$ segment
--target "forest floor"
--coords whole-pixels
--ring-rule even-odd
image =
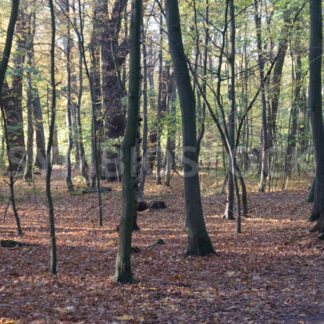
[[[4,224],[0,219],[0,239],[14,239],[38,245],[10,248],[0,248],[0,323],[194,323],[324,323],[324,241],[317,241],[316,234],[308,232],[311,226],[307,221],[311,208],[306,202],[308,182],[296,183],[293,190],[283,192],[261,193],[253,192],[249,194],[250,217],[242,219],[242,234],[236,234],[236,224],[222,219],[226,199],[224,195],[204,194],[203,205],[206,225],[217,254],[202,258],[184,256],[187,243],[184,222],[184,204],[182,179],[175,176],[171,188],[155,185],[153,179],[148,180],[146,195],[148,200],[163,199],[169,208],[162,210],[148,210],[138,214],[138,223],[141,229],[133,234],[133,246],[139,247],[140,253],[132,254],[132,264],[135,284],[122,286],[113,281],[118,234],[115,230],[121,213],[121,189],[119,184],[112,184],[113,192],[103,195],[104,227],[97,226],[96,194],[68,194],[60,170],[55,170],[52,185],[55,209],[58,256],[58,275],[49,275],[49,241],[48,220],[43,176],[37,176],[36,187],[37,205],[32,187],[21,181],[17,182],[17,203],[24,233],[23,238],[17,238],[13,215],[10,209]],[[8,187],[0,178],[0,216],[2,220],[8,194]],[[157,239],[163,239],[165,245],[156,245]],[[207,188],[213,185],[204,183]]]

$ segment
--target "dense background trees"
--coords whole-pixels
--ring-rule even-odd
[[[312,169],[313,154],[307,149],[311,140],[306,106],[308,73],[307,64],[307,7],[305,1],[236,1],[180,1],[185,52],[190,63],[194,90],[196,94],[197,128],[202,130],[200,163],[204,167],[208,166],[226,173],[231,167],[223,135],[213,130],[214,117],[206,111],[207,100],[233,150],[233,136],[237,136],[235,155],[238,167],[255,176],[261,175],[260,190],[270,190],[288,183],[289,177]],[[126,85],[128,81],[128,64],[126,60],[128,53],[129,4],[125,1],[116,1],[108,6],[103,2],[64,1],[56,4],[58,31],[56,56],[58,80],[58,116],[55,128],[53,155],[53,163],[67,162],[68,188],[74,189],[70,174],[71,164],[76,169],[81,168],[86,182],[90,172],[93,187],[96,181],[94,151],[97,149],[100,178],[120,181],[119,158],[120,146],[125,130]],[[44,30],[48,29],[48,12],[39,4],[30,2],[28,9],[21,7],[14,40],[14,53],[4,87],[6,94],[4,108],[11,110],[8,116],[9,136],[15,150],[13,162],[15,170],[22,158],[30,167],[32,159],[37,167],[43,169],[46,137],[43,128],[48,129],[49,111],[49,51]],[[142,60],[142,66],[147,66],[142,81],[143,88],[142,105],[146,102],[146,113],[141,114],[148,128],[147,154],[150,166],[157,169],[157,183],[161,182],[170,155],[165,152],[171,141],[171,155],[179,156],[182,142],[180,125],[181,120],[179,106],[172,97],[173,72],[168,51],[165,19],[163,2],[147,1],[144,5],[142,45],[146,55]],[[231,219],[233,194],[232,181],[229,172],[229,205],[226,209],[226,217]],[[89,107],[91,100],[91,86],[94,94],[94,118]],[[83,56],[87,62],[91,83],[85,72]],[[95,134],[99,141],[96,149],[90,140]],[[3,14],[5,18],[9,8],[5,3]],[[30,170],[26,168],[26,178],[30,178]],[[170,113],[172,104],[176,109]],[[92,165],[89,171],[86,165]]]

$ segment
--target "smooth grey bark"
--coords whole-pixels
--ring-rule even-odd
[[[196,132],[196,111],[195,96],[191,84],[188,65],[183,46],[180,22],[178,1],[174,0],[166,0],[165,5],[169,44],[174,70],[180,102],[182,117],[183,149],[184,186],[185,192],[186,214],[186,224],[188,231],[188,244],[187,255],[205,256],[211,253],[215,253],[211,242],[207,232],[203,216],[201,201],[198,171],[198,158]]]
[[[132,234],[133,220],[136,212],[134,180],[134,176],[132,168],[132,157],[138,130],[140,98],[140,87],[141,69],[140,60],[141,54],[140,49],[140,45],[142,14],[142,0],[132,0],[131,24],[130,31],[130,57],[128,103],[128,116],[127,120],[126,133],[122,147],[123,154],[122,159],[124,166],[124,172],[122,176],[122,190],[123,200],[122,215],[120,220],[119,233],[119,239],[117,252],[115,278],[117,282],[125,283],[129,283],[133,282],[133,278],[131,268],[131,260],[130,253]]]

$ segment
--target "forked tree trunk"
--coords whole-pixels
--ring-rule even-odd
[[[137,135],[139,118],[140,94],[140,79],[141,75],[140,58],[140,42],[142,15],[142,0],[132,0],[132,10],[130,34],[130,72],[128,99],[128,115],[126,133],[122,148],[123,155],[124,171],[122,178],[122,187],[123,201],[122,214],[119,229],[119,238],[116,262],[116,267],[115,278],[117,282],[126,283],[131,283],[133,280],[131,266],[130,250],[131,246],[133,221],[136,212],[134,180],[134,174],[132,174],[132,160],[133,152]]]
[[[211,253],[215,253],[211,242],[207,232],[203,216],[201,201],[198,170],[198,155],[197,150],[196,127],[195,96],[192,88],[187,61],[184,51],[181,32],[179,12],[178,1],[174,0],[166,0],[165,5],[169,44],[179,96],[182,115],[183,150],[184,186],[185,192],[186,214],[186,224],[188,231],[188,244],[187,255],[191,255],[204,256]]]

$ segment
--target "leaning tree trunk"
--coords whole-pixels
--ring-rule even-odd
[[[23,124],[22,98],[23,90],[23,67],[25,59],[25,51],[27,34],[26,23],[26,14],[20,9],[17,20],[16,28],[16,32],[19,36],[16,43],[16,49],[13,58],[13,65],[15,72],[12,78],[12,85],[11,89],[7,83],[3,84],[2,92],[5,97],[2,101],[3,106],[7,116],[8,136],[10,143],[10,152],[11,166],[12,169],[8,170],[14,172],[23,170],[26,155],[25,148],[25,144]]]
[[[179,96],[182,116],[183,150],[184,183],[185,191],[186,213],[186,225],[188,229],[188,244],[187,255],[194,255],[203,256],[215,252],[207,232],[203,216],[201,201],[198,170],[198,156],[197,152],[195,98],[191,83],[187,61],[184,51],[181,32],[179,12],[178,1],[174,0],[166,0],[165,5],[169,44]]]
[[[119,239],[116,262],[116,270],[115,275],[116,281],[123,283],[131,283],[133,280],[131,266],[130,250],[131,246],[133,220],[136,212],[134,180],[134,176],[132,173],[132,152],[134,148],[137,135],[139,118],[140,94],[140,79],[141,75],[140,58],[140,31],[142,11],[142,0],[132,0],[132,12],[130,34],[130,72],[128,100],[128,114],[126,134],[122,148],[123,154],[124,172],[122,176],[123,207],[119,230]]]
[[[316,176],[314,196],[314,205],[310,221],[318,221],[314,229],[318,230],[321,233],[319,238],[324,238],[324,155],[324,144],[323,140],[324,136],[322,109],[322,94],[321,90],[322,80],[321,76],[322,68],[322,0],[310,0],[310,24],[311,28],[310,35],[309,62],[309,71],[310,75],[309,80],[309,105],[315,153],[316,169]]]

